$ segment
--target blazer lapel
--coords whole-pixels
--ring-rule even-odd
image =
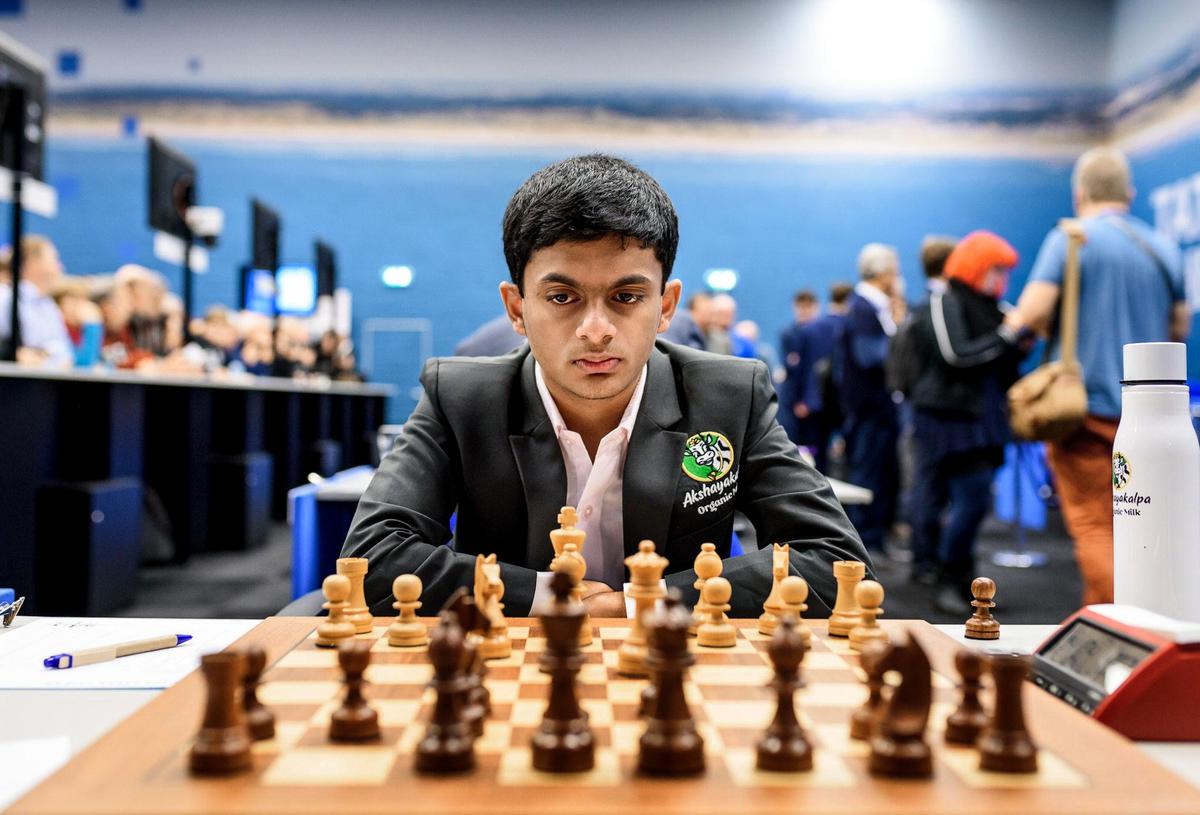
[[[682,455],[687,433],[673,430],[682,419],[672,367],[666,354],[655,348],[650,357],[642,401],[627,450],[623,474],[624,549],[627,556],[636,552],[640,540],[647,539],[655,543],[660,553],[665,551],[681,468]]]
[[[520,373],[523,425],[519,433],[509,434],[509,440],[523,486],[527,516],[526,564],[531,568],[546,569],[554,552],[548,536],[550,530],[557,527],[556,518],[566,499],[566,476],[561,450],[536,386],[533,354],[527,354]]]

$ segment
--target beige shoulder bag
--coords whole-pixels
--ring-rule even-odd
[[[1076,353],[1080,285],[1079,248],[1086,236],[1079,219],[1061,219],[1059,226],[1067,236],[1068,242],[1060,309],[1061,359],[1044,363],[1014,384],[1008,391],[1009,419],[1013,433],[1023,439],[1035,441],[1057,441],[1067,436],[1080,426],[1087,413],[1087,395]]]

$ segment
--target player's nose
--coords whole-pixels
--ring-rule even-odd
[[[616,329],[603,308],[593,307],[586,311],[576,331],[576,336],[593,347],[607,345],[613,339]]]

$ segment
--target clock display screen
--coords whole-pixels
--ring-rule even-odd
[[[1043,658],[1107,695],[1116,690],[1142,661],[1154,651],[1152,647],[1099,627],[1083,619],[1079,619],[1040,654]]]

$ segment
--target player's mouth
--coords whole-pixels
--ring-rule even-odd
[[[585,373],[592,374],[610,373],[618,366],[621,360],[615,357],[601,357],[597,358],[582,358],[574,360],[574,365]]]

